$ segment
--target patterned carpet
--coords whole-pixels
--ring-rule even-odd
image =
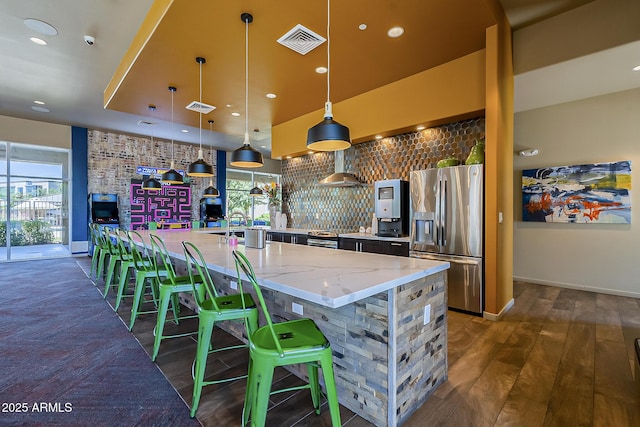
[[[74,258],[17,262],[0,264],[0,425],[129,426],[199,426],[198,422],[189,418],[189,409],[166,379],[87,277]]]

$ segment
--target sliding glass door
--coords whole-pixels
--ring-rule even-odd
[[[69,166],[70,151],[65,149],[57,149],[16,143],[0,142],[0,261],[70,256],[69,197]]]

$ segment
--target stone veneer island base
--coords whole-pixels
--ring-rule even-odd
[[[312,318],[330,341],[333,349],[336,381],[340,403],[377,426],[397,426],[406,421],[447,378],[447,344],[446,263],[382,255],[360,253],[271,242],[266,250],[238,247],[252,262],[274,322],[301,317],[292,311],[292,303],[301,304],[304,317]],[[184,259],[179,242],[186,240],[192,241],[203,251],[213,278],[221,293],[236,293],[232,286],[237,279],[229,248],[219,244],[217,237],[207,236],[211,243],[199,234],[182,232],[160,232],[179,269],[184,268]],[[344,285],[347,276],[350,280],[373,281],[367,285],[361,285],[349,298],[351,302],[328,296],[337,283]],[[318,265],[331,265],[324,273],[337,277],[336,282],[324,278],[317,282],[319,298],[307,295],[313,288]],[[224,322],[218,326],[246,341],[243,325],[231,322]],[[308,280],[302,290],[291,288],[302,269],[307,269]],[[371,263],[370,271],[376,269],[379,283],[358,268]],[[392,285],[385,286],[386,274],[397,268],[398,274]],[[184,294],[181,299],[188,306],[194,307],[191,295]],[[298,376],[306,380],[306,368],[292,370]],[[430,317],[425,325],[425,307],[429,307]],[[365,289],[382,289],[367,296]],[[340,267],[350,271],[341,276]],[[305,293],[305,298],[290,294]],[[305,256],[313,257],[314,262],[309,261]]]

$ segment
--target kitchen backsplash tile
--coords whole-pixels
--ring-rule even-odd
[[[297,228],[326,229],[339,233],[356,232],[360,226],[369,227],[374,213],[374,181],[398,178],[408,180],[410,171],[431,168],[436,166],[437,161],[452,156],[464,162],[476,140],[484,139],[485,131],[485,121],[482,117],[452,123],[423,130],[357,144],[345,151],[345,171],[355,174],[363,185],[354,187],[328,187],[319,185],[319,181],[334,172],[334,154],[330,152],[322,152],[282,161],[283,210],[289,217],[289,227]]]

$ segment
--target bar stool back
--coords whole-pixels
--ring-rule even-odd
[[[243,426],[250,420],[252,425],[264,426],[265,424],[270,395],[281,392],[304,389],[310,389],[316,414],[320,414],[320,397],[322,393],[319,382],[318,367],[322,369],[326,391],[326,396],[331,415],[332,425],[336,427],[341,425],[333,367],[332,350],[329,342],[312,319],[304,318],[276,323],[272,322],[261,290],[252,267],[245,255],[237,251],[233,251],[238,277],[239,290],[243,293],[241,270],[244,274],[244,279],[248,280],[256,294],[268,324],[249,335],[250,353],[249,376],[247,384],[243,414]],[[274,367],[305,363],[308,370],[309,384],[271,392]]]
[[[151,245],[153,250],[153,254],[152,259],[157,273],[159,289],[159,301],[156,326],[154,330],[155,335],[152,359],[154,362],[158,354],[162,339],[183,337],[190,335],[195,335],[198,331],[191,331],[168,335],[163,335],[166,321],[166,317],[170,301],[172,306],[173,320],[177,326],[181,320],[198,317],[194,315],[179,316],[180,307],[178,293],[183,292],[192,293],[192,286],[190,276],[177,276],[168,252],[164,243],[160,237],[154,234],[150,234]],[[196,282],[196,288],[199,288],[202,281],[200,278],[193,278]]]
[[[119,228],[102,227],[101,230],[104,242],[109,256],[109,260],[107,268],[107,273],[105,281],[105,286],[103,296],[106,299],[110,288],[115,286],[112,282],[117,269],[117,267],[121,259],[119,250],[116,239],[113,235],[118,232]]]
[[[157,313],[158,297],[159,293],[158,284],[158,276],[162,277],[166,277],[167,273],[163,270],[157,271],[156,267],[149,254],[149,250],[144,247],[144,240],[140,234],[131,229],[128,233],[128,246],[131,253],[135,275],[135,283],[129,328],[130,332],[133,328],[138,315],[144,314]],[[144,303],[153,303],[153,309],[144,311],[142,309]],[[151,300],[147,300],[143,298],[145,294],[151,296]],[[138,244],[142,244],[142,249],[138,249]]]
[[[98,224],[96,223],[90,223],[90,230],[93,247],[92,264],[90,274],[96,281],[104,277],[104,261],[108,251]]]
[[[250,294],[219,295],[205,263],[203,256],[197,247],[192,242],[182,242],[193,289],[193,293],[197,303],[199,323],[197,348],[196,355],[192,369],[192,375],[194,382],[191,417],[195,416],[199,404],[202,388],[208,385],[231,381],[247,377],[247,375],[204,381],[204,377],[208,355],[222,351],[246,347],[246,344],[229,346],[220,348],[210,349],[211,345],[213,330],[216,322],[228,320],[244,321],[249,335],[258,329],[258,309]],[[202,278],[202,285],[199,290],[195,285],[197,276]]]

